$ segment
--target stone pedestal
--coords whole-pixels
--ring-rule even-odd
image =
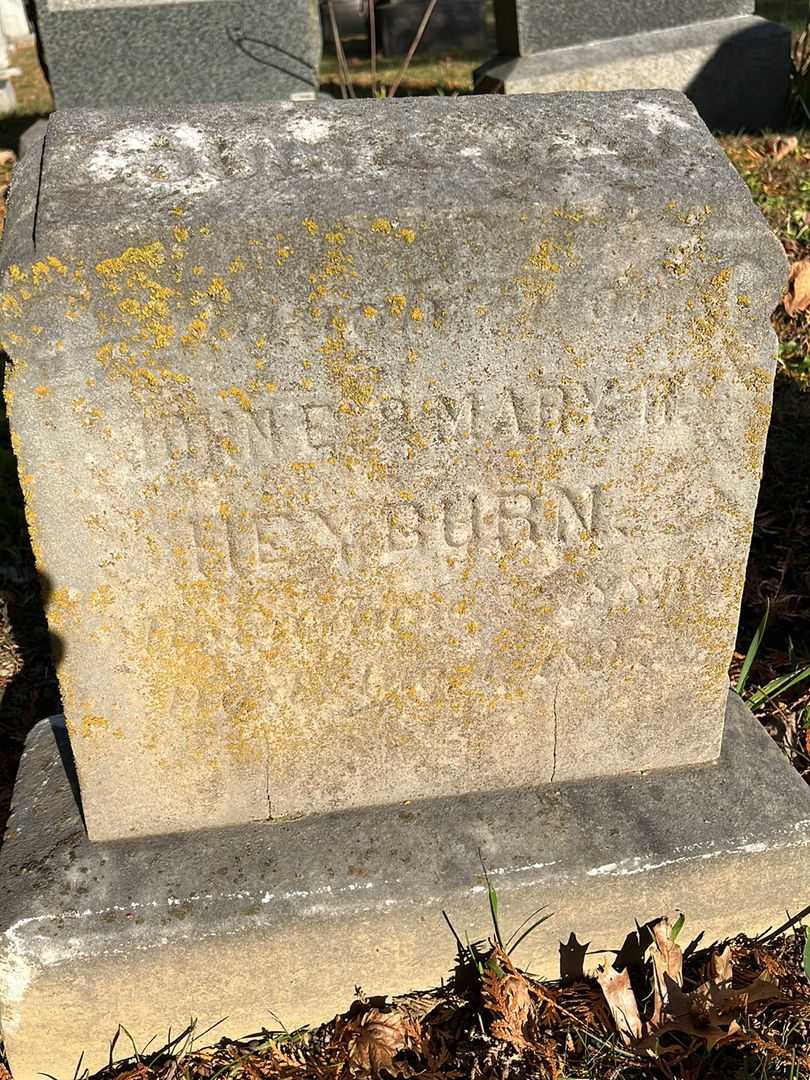
[[[758,933],[807,906],[810,790],[735,695],[730,696],[721,759],[713,765],[640,776],[551,785],[525,791],[408,803],[276,825],[259,825],[111,844],[89,844],[82,823],[64,728],[59,720],[42,722],[31,735],[23,758],[0,868],[4,930],[0,975],[3,1028],[14,1080],[38,1080],[40,1073],[71,1077],[80,1054],[91,1071],[107,1064],[110,1040],[120,1022],[140,1046],[179,1031],[194,1017],[202,1030],[225,1016],[216,1037],[322,1022],[348,1006],[357,983],[369,994],[397,993],[438,984],[452,966],[454,945],[441,913],[445,909],[458,932],[473,940],[487,936],[490,924],[479,851],[499,892],[503,925],[511,929],[542,904],[555,914],[524,943],[517,960],[539,974],[555,977],[559,942],[573,932],[596,948],[617,947],[633,924],[679,908],[686,914],[685,938],[705,930],[704,942],[741,932]],[[117,1051],[125,1056],[130,1042],[120,1039]]]
[[[786,27],[751,15],[737,16],[633,33],[623,36],[568,44],[570,32],[562,35],[566,44],[520,55],[503,52],[475,72],[475,85],[481,91],[517,94],[580,90],[608,91],[612,90],[669,88],[681,90],[689,97],[710,129],[727,131],[777,129],[785,123],[790,79],[790,32]]]

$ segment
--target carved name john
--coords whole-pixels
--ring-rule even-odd
[[[538,385],[523,389],[507,386],[495,393],[438,393],[420,399],[410,393],[390,394],[361,407],[326,393],[280,394],[266,403],[252,403],[249,409],[227,406],[197,412],[162,415],[158,420],[145,420],[144,443],[148,457],[157,463],[166,458],[203,467],[217,467],[240,456],[258,463],[272,462],[285,455],[318,451],[322,456],[339,450],[359,410],[371,421],[365,429],[381,447],[412,443],[435,446],[539,441],[593,434],[608,436],[619,428],[627,432],[658,429],[675,423],[683,412],[685,397],[682,375],[651,379],[642,386],[628,387],[618,379]]]

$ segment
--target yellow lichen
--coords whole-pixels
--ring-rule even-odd
[[[233,386],[218,391],[218,396],[223,400],[227,400],[231,398],[239,404],[240,408],[247,412],[251,411],[253,407],[252,402],[248,394],[240,387]]]

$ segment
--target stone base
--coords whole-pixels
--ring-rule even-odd
[[[789,88],[791,35],[787,27],[753,16],[740,16],[546,51],[519,58],[496,57],[476,71],[475,79],[478,90],[512,94],[563,91],[647,89],[667,88],[683,91],[692,101],[710,129],[727,131],[777,129],[784,123]]]
[[[33,1080],[40,1072],[70,1076],[81,1053],[91,1071],[105,1065],[115,1027],[122,1022],[139,1045],[179,1031],[193,1016],[203,1028],[227,1015],[215,1036],[249,1032],[324,1020],[348,1005],[357,983],[369,994],[396,993],[435,984],[451,967],[455,946],[440,913],[445,908],[459,933],[482,939],[491,931],[478,851],[499,890],[504,927],[511,930],[541,904],[556,914],[529,937],[517,959],[541,974],[554,974],[559,941],[572,931],[595,948],[616,948],[633,924],[675,909],[687,913],[687,932],[706,931],[705,940],[776,925],[808,903],[809,790],[739,699],[731,694],[720,763],[646,775],[424,802],[301,820],[105,844],[87,842],[75,796],[65,730],[59,721],[43,721],[31,734],[21,766],[7,837],[0,858],[3,927],[0,990],[6,1046],[15,1080]]]

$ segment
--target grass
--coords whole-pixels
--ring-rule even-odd
[[[776,696],[767,691],[777,679],[786,679],[810,666],[810,425],[810,312],[789,316],[781,305],[772,319],[779,338],[779,359],[773,415],[744,591],[737,651],[731,674],[735,682],[744,658],[767,609],[769,622],[748,676],[748,689],[762,721],[800,771],[810,780],[810,748],[807,726],[810,715],[810,690],[807,682],[799,682]],[[793,261],[810,257],[810,132],[799,131],[795,150],[778,161],[774,136],[722,138],[722,145]]]
[[[486,58],[416,56],[413,60],[401,85],[400,94],[443,94],[470,93],[473,88],[473,71]],[[349,57],[348,63],[353,84],[361,92],[359,96],[370,95],[372,82],[368,58]],[[321,89],[328,93],[339,94],[340,83],[336,58],[326,55],[321,66]],[[379,57],[377,75],[379,85],[386,88],[391,86],[402,65],[402,60]]]

